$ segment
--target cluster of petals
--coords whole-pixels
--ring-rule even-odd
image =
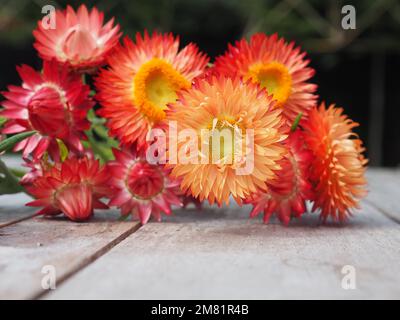
[[[118,208],[123,216],[132,216],[145,224],[152,218],[159,222],[163,215],[170,215],[173,209],[193,203],[199,209],[204,201],[221,206],[229,203],[232,198],[239,204],[252,204],[251,218],[262,212],[265,224],[274,215],[285,225],[307,213],[307,202],[313,202],[313,211],[319,211],[322,220],[345,221],[359,205],[360,200],[366,195],[366,163],[362,142],[352,130],[359,125],[346,116],[342,108],[317,104],[316,85],[310,81],[315,72],[305,52],[293,43],[274,35],[259,33],[228,46],[227,50],[210,65],[208,57],[192,42],[181,48],[180,38],[169,33],[137,33],[133,39],[127,36],[120,42],[121,32],[113,18],[105,23],[103,12],[82,5],[75,11],[71,6],[54,12],[55,27],[40,20],[33,33],[35,40],[34,46],[43,60],[42,71],[26,65],[16,67],[22,84],[9,86],[2,94],[0,116],[7,119],[0,133],[0,141],[7,135],[22,134],[13,151],[21,151],[25,167],[29,169],[20,182],[35,199],[27,205],[41,208],[38,214],[49,216],[62,214],[74,221],[84,221],[93,216],[95,209]],[[90,111],[104,119],[107,135],[118,140],[119,148],[113,149],[113,159],[102,163],[92,154],[86,135],[92,128],[87,116]],[[155,163],[147,157],[153,128],[167,131],[171,122],[176,123],[178,132],[189,130],[198,144],[190,144],[183,140],[165,142],[165,163]],[[91,74],[96,92],[92,92],[85,80]],[[185,157],[187,161],[171,161],[174,152]],[[233,140],[220,139],[222,131],[232,134]]]
[[[54,17],[48,17],[54,21],[54,25],[49,24],[45,24],[43,20],[39,21],[37,27],[33,32],[36,41],[34,45],[42,59],[50,61],[55,60],[59,62],[68,64],[73,70],[81,72],[86,71],[90,71],[104,64],[107,56],[113,49],[118,42],[120,36],[119,25],[114,25],[114,17],[104,25],[104,14],[95,8],[89,12],[85,5],[81,5],[76,13],[70,5],[65,11],[60,10],[56,10]]]
[[[169,170],[157,164],[150,164],[143,155],[131,150],[122,151],[114,149],[115,161],[112,161],[107,165],[111,176],[110,184],[113,190],[109,205],[120,207],[122,216],[131,215],[138,218],[144,225],[152,215],[157,221],[161,220],[161,213],[171,215],[171,206],[182,206],[182,202],[179,196],[181,192],[179,188],[179,181],[171,179],[169,175]]]
[[[287,225],[290,221],[292,217],[298,218],[306,212],[306,201],[313,199],[312,185],[309,181],[310,167],[312,155],[305,144],[302,131],[298,130],[289,135],[288,139],[284,140],[287,148],[287,152],[283,159],[279,163],[281,168],[277,173],[276,178],[268,183],[268,192],[258,192],[245,202],[249,204],[253,204],[253,208],[250,214],[251,218],[262,212],[264,213],[264,222],[268,222],[272,214],[275,213],[281,222]]]
[[[24,159],[32,154],[36,158],[40,158],[47,150],[56,161],[59,154],[57,139],[61,139],[72,149],[79,152],[83,151],[81,140],[85,138],[84,131],[90,128],[90,124],[87,118],[87,113],[95,104],[89,96],[90,90],[89,86],[83,84],[80,74],[70,73],[66,65],[60,65],[54,60],[49,62],[45,61],[43,65],[43,72],[37,71],[25,64],[16,68],[22,80],[21,86],[9,85],[7,91],[2,93],[6,100],[0,103],[5,108],[0,111],[0,115],[8,119],[2,131],[3,134],[15,134],[34,130],[36,133],[16,144],[14,151],[22,151]]]
[[[74,221],[82,221],[86,220],[92,216],[95,209],[105,209],[109,207],[102,202],[102,198],[109,196],[110,190],[108,185],[109,175],[105,167],[100,165],[98,160],[88,157],[79,158],[74,156],[65,160],[64,162],[59,162],[46,168],[44,167],[39,175],[33,179],[32,183],[25,187],[29,193],[37,199],[27,204],[28,206],[43,207],[37,214],[49,216],[57,215],[62,213],[70,219]]]

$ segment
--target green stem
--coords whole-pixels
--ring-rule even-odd
[[[291,130],[292,132],[296,131],[297,128],[299,124],[303,114],[302,113],[301,111],[295,119],[292,125]]]

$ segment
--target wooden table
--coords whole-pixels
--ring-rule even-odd
[[[317,214],[306,214],[301,221],[295,221],[287,228],[274,221],[269,225],[263,225],[261,219],[247,219],[249,207],[240,208],[235,205],[220,209],[206,206],[202,212],[194,208],[176,211],[174,216],[161,223],[150,223],[144,226],[132,221],[118,221],[117,211],[100,212],[95,219],[87,223],[74,223],[61,218],[54,219],[30,218],[33,210],[22,206],[30,199],[25,195],[0,196],[0,299],[24,298],[63,299],[191,299],[226,299],[315,298],[319,299],[338,298],[349,299],[400,298],[400,170],[369,169],[370,192],[368,198],[362,202],[362,209],[345,225],[331,223],[320,225]],[[43,277],[50,277],[54,275],[56,280],[56,290],[46,290],[42,288]],[[351,273],[354,289],[346,287],[347,271]],[[49,269],[55,270],[55,275],[42,273]]]

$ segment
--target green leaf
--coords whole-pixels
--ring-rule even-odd
[[[63,141],[59,139],[57,139],[57,143],[59,147],[60,153],[60,157],[62,162],[63,161],[67,158],[69,153],[68,149]]]
[[[7,119],[3,117],[0,117],[0,127],[1,127],[6,123]]]
[[[22,178],[27,172],[23,170],[13,168],[9,168],[10,172],[15,176],[19,178]]]
[[[87,113],[87,118],[91,123],[92,121],[96,116],[95,115],[95,113],[93,109],[90,109]]]
[[[303,114],[302,113],[301,111],[295,119],[292,125],[291,130],[293,133],[297,128],[298,126]]]
[[[0,194],[12,194],[22,192],[24,191],[24,188],[19,184],[19,180],[17,178],[7,167],[4,162],[0,159]]]
[[[87,114],[88,121],[89,120],[92,124],[93,125],[103,125],[106,121],[106,119],[97,117],[93,109],[90,109]]]
[[[89,130],[85,132],[88,139],[88,144],[92,150],[95,155],[100,159],[101,163],[106,163],[109,159],[110,161],[109,156],[108,154],[104,152],[104,148],[101,147],[101,143],[95,139],[94,135],[93,134],[92,129]]]
[[[14,135],[0,142],[0,152],[6,151],[7,150],[11,148],[17,143],[25,139],[26,138],[31,136],[37,132],[35,131],[28,131],[30,132],[25,132]]]
[[[93,126],[93,129],[98,136],[104,139],[108,139],[109,138],[108,133],[108,131],[104,126],[100,125],[95,125],[97,126]]]
[[[112,148],[118,146],[118,142],[114,139],[109,136],[108,130],[105,126],[106,119],[97,117],[93,109],[88,111],[87,118],[92,123],[90,130],[86,131],[86,135],[89,141],[83,142],[85,147],[86,148],[91,148],[95,155],[104,163],[110,160],[115,159],[112,152]]]

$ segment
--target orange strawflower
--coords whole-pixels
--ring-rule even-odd
[[[172,168],[171,176],[182,179],[181,189],[202,201],[207,198],[212,205],[215,201],[220,205],[224,202],[228,204],[230,195],[238,202],[260,189],[267,190],[266,182],[275,177],[274,170],[280,169],[278,162],[284,155],[285,149],[281,144],[286,137],[280,108],[273,110],[274,103],[264,90],[249,81],[244,82],[238,78],[212,77],[199,79],[190,90],[182,91],[177,102],[172,105],[166,119],[177,122],[177,133],[186,128],[195,133],[197,142],[196,150],[188,154],[189,164],[177,159],[176,163],[171,163],[171,154],[168,155],[169,164]],[[177,155],[187,155],[187,143],[177,139]],[[225,132],[232,134],[233,138],[229,141],[217,138]],[[254,144],[248,142],[248,133],[252,134]],[[222,141],[218,148],[218,141]]]
[[[361,153],[365,150],[362,146],[362,142],[352,130],[359,125],[344,115],[342,108],[336,108],[331,104],[327,110],[323,102],[320,107],[312,109],[309,115],[309,120],[303,124],[305,132],[305,139],[309,148],[313,153],[313,160],[311,166],[311,180],[315,188],[315,200],[313,210],[320,208],[322,220],[326,220],[329,215],[334,220],[344,221],[351,213],[351,209],[358,208],[359,200],[366,195],[366,190],[365,186],[367,182],[365,176],[366,166],[367,161]]]
[[[96,82],[96,86],[98,90],[97,98],[102,107],[99,113],[107,119],[111,135],[116,136],[125,145],[137,144],[139,148],[144,146],[148,130],[160,123],[165,117],[165,111],[167,104],[176,101],[178,90],[190,88],[192,80],[203,73],[208,63],[208,58],[198,50],[197,46],[191,43],[179,51],[179,39],[170,34],[160,34],[155,32],[150,36],[146,31],[143,38],[140,34],[136,34],[136,44],[128,36],[124,40],[124,45],[118,47],[108,60],[110,67],[106,70],[102,70]]]
[[[317,86],[308,82],[315,72],[313,68],[307,67],[310,61],[305,59],[305,53],[301,52],[299,47],[295,47],[294,42],[288,43],[282,38],[278,38],[277,34],[269,36],[262,33],[257,33],[252,36],[249,41],[243,39],[235,43],[235,46],[229,45],[227,52],[224,55],[217,58],[214,67],[216,72],[230,76],[238,75],[242,77],[246,80],[249,79],[267,89],[268,93],[273,95],[277,102],[276,107],[284,108],[283,115],[291,125],[299,113],[303,112],[303,119],[307,117],[308,112],[316,103],[317,96],[313,94],[316,90]]]

